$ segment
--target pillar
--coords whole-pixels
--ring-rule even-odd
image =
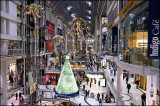
[[[122,84],[123,86],[123,70],[119,67],[118,66],[117,77],[117,86],[116,99],[116,105],[122,105],[120,102],[122,92],[123,88]]]
[[[97,14],[95,17],[95,33],[94,31],[95,39],[95,53],[97,53],[97,46],[98,42],[97,35]]]
[[[117,48],[119,54],[119,45],[120,37],[119,39],[120,35],[119,34],[120,34],[121,22],[119,20],[118,24],[118,50]]]
[[[100,19],[100,36],[99,43],[100,41],[99,49],[100,55],[102,51],[102,20],[101,15],[99,19]]]
[[[1,51],[0,49],[0,55],[4,56],[8,55],[8,51],[9,41],[7,40],[0,40],[0,47]]]
[[[65,53],[67,53],[67,29],[65,27]]]
[[[5,0],[1,0],[1,11],[7,12],[6,11],[6,1]]]
[[[1,17],[1,32],[2,34],[6,34],[6,29],[7,31],[6,26],[6,19]]]
[[[7,67],[5,59],[4,62],[2,59],[1,61],[1,69],[0,67],[1,72],[0,75],[1,75],[0,79],[1,77],[1,82],[2,96],[1,94],[2,98],[1,96],[2,100],[1,98],[1,104],[0,105],[7,105],[7,92],[8,94],[6,87],[7,89],[7,69],[9,69],[5,67]]]
[[[152,105],[154,101],[155,103],[156,101],[156,95],[158,87],[158,80],[157,80],[159,76],[157,75],[150,75],[148,76],[147,77],[147,84],[146,97],[146,105]]]

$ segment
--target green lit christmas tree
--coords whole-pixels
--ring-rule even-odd
[[[56,88],[56,92],[60,94],[73,94],[77,92],[78,92],[78,88],[73,74],[69,60],[66,58],[64,65],[62,69],[62,70],[58,83]]]

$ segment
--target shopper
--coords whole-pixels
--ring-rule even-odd
[[[138,86],[140,81],[138,79],[136,82],[136,87],[138,90]]]
[[[90,82],[90,87],[91,89],[92,82]]]
[[[100,95],[98,92],[97,97],[98,102],[99,101]]]
[[[81,106],[81,103],[78,105]]]
[[[87,84],[88,86],[89,79],[87,77],[86,82],[87,80]]]
[[[18,97],[18,93],[16,91],[16,101]]]
[[[104,100],[104,94],[102,92],[102,100]]]
[[[88,92],[86,88],[85,92],[86,98],[88,93]]]
[[[89,97],[90,90],[88,90],[87,93],[87,97]]]
[[[128,85],[127,83],[128,94],[131,87],[130,83]]]
[[[114,79],[112,77],[112,83],[114,83]]]
[[[142,104],[142,106],[146,106],[146,96],[144,92],[141,96]]]
[[[19,92],[19,98],[21,98],[21,92]]]
[[[102,99],[100,98],[99,102],[99,106],[102,106]]]
[[[126,84],[128,84],[128,75],[126,78]]]
[[[11,102],[11,106],[14,106],[13,102],[12,104]]]
[[[97,62],[97,73],[99,69],[99,64]]]

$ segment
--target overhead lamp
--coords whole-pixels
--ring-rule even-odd
[[[91,19],[91,17],[89,16],[86,17],[89,19]]]
[[[91,14],[91,12],[92,11],[88,10],[88,13]]]
[[[90,7],[92,3],[90,1],[86,1],[86,2]]]
[[[72,7],[73,6],[68,6],[67,8],[70,12],[70,10]]]
[[[91,21],[87,21],[90,23],[91,23]]]

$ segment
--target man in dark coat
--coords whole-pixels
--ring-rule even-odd
[[[131,87],[130,83],[128,85],[127,83],[128,94]]]

